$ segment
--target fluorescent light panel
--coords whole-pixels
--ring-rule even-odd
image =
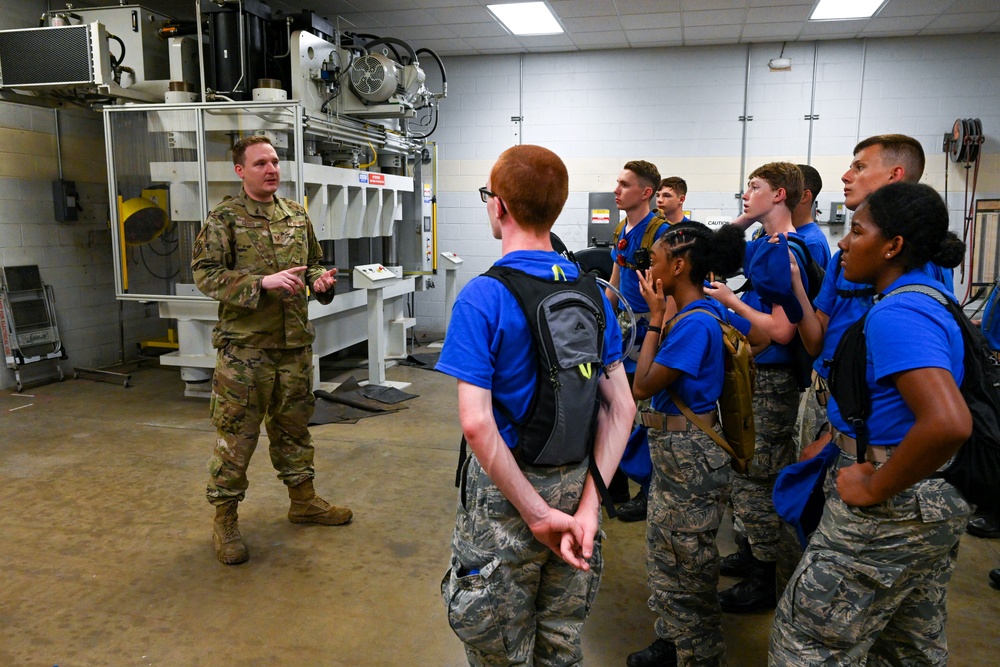
[[[809,20],[840,20],[870,18],[887,0],[820,0]]]
[[[525,3],[499,4],[486,5],[487,7],[512,34],[520,36],[527,35],[538,35],[559,34],[564,32],[562,28],[548,7],[544,2],[527,2]]]

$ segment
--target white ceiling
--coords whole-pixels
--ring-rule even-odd
[[[808,22],[808,17],[817,0],[546,0],[566,30],[565,35],[513,37],[488,12],[485,4],[511,0],[303,0],[299,2],[272,0],[268,3],[273,11],[297,12],[309,7],[342,29],[399,38],[417,47],[429,48],[441,55],[463,55],[747,43],[1000,32],[1000,0],[888,0],[875,16],[865,20]],[[192,0],[162,0],[148,4],[179,18],[194,18]]]

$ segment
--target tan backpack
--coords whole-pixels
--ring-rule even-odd
[[[725,352],[723,385],[718,404],[723,436],[719,435],[712,427],[692,412],[675,391],[668,388],[668,394],[687,419],[717,442],[732,458],[732,467],[736,472],[745,473],[753,456],[755,447],[755,426],[752,401],[756,386],[756,367],[749,342],[741,332],[706,309],[698,308],[675,317],[666,330],[665,334],[683,318],[698,310],[706,312],[718,321],[722,330]]]

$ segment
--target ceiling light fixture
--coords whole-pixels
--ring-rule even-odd
[[[787,71],[791,69],[792,65],[792,61],[790,57],[784,57],[785,43],[783,42],[779,57],[768,60],[768,66],[771,71]]]
[[[844,20],[870,18],[889,0],[820,0],[810,17],[810,21],[823,20]]]
[[[506,29],[514,35],[520,36],[562,34],[563,29],[545,2],[525,2],[523,3],[499,4],[487,5],[488,10],[503,24]]]

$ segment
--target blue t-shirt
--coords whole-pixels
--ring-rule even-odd
[[[617,248],[618,239],[616,239],[611,251],[612,260],[617,263],[618,256],[622,255],[625,261],[633,265],[637,264],[635,254],[642,246],[642,239],[648,224],[655,216],[655,212],[651,211],[642,221],[626,233],[627,224],[623,228],[621,236],[626,242],[626,248],[621,251]],[[647,313],[649,309],[640,291],[638,278],[634,269],[619,265],[619,290],[624,298],[635,313]],[[669,228],[670,224],[662,224],[655,233],[654,241],[662,236]]]
[[[928,262],[922,269],[923,272],[945,287],[946,293],[954,297],[954,273],[953,269],[943,267],[932,262]]]
[[[871,414],[868,420],[869,440],[872,445],[897,446],[913,425],[915,418],[890,379],[891,374],[921,368],[942,368],[950,371],[959,387],[964,377],[964,350],[961,332],[949,311],[929,297],[918,293],[901,293],[881,300],[872,307],[865,324],[867,351],[867,382],[872,399]],[[902,285],[919,284],[940,288],[941,283],[926,274],[922,268],[905,274],[887,288],[886,293]],[[832,400],[828,406],[828,416],[833,426],[853,437],[854,433],[842,419]]]
[[[869,310],[873,303],[873,296],[864,294],[873,293],[873,287],[845,280],[840,262],[842,253],[838,250],[827,264],[824,280],[819,293],[814,301],[814,305],[817,311],[821,311],[828,317],[828,324],[823,343],[823,349],[815,361],[813,368],[822,378],[829,378],[829,364],[832,360],[838,344],[845,331]],[[846,296],[849,292],[852,296]]]
[[[536,373],[536,355],[532,334],[516,297],[499,281],[490,277],[479,276],[468,282],[456,299],[436,370],[481,388],[490,390],[494,401],[498,401],[518,421],[525,417],[533,397]],[[554,278],[554,267],[558,266],[569,281],[580,275],[576,265],[555,252],[524,250],[508,253],[495,264],[520,270],[533,276]],[[605,326],[603,355],[606,366],[621,358],[621,333],[610,304],[604,296]],[[517,434],[514,426],[494,408],[494,414],[501,436],[510,448],[517,446]]]
[[[811,256],[820,266],[826,266],[830,260],[831,256],[831,251],[829,243],[818,224],[814,220],[796,229],[796,233],[802,237]]]
[[[720,303],[712,299],[700,299],[684,307],[675,317],[690,311],[695,311],[678,322],[670,331],[657,353],[654,361],[659,365],[681,371],[681,375],[669,388],[678,393],[681,399],[697,414],[703,414],[714,410],[723,386],[724,364],[724,345],[721,328],[717,320],[704,311],[709,310],[722,320],[727,321],[745,335],[750,331],[750,323],[746,319],[729,311]],[[665,389],[653,395],[651,402],[653,409],[666,414],[676,415],[681,414]]]
[[[821,377],[828,378],[829,366],[843,333],[855,322],[866,313],[873,303],[873,296],[858,296],[874,290],[872,286],[845,280],[840,264],[842,252],[838,250],[827,265],[824,279],[820,292],[814,302],[815,309],[827,315],[828,323],[821,354],[817,357],[813,367]],[[951,269],[945,269],[933,263],[928,263],[923,267],[922,272],[933,279],[937,287],[944,287],[947,294],[954,296]],[[853,296],[846,296],[849,292]]]
[[[792,357],[791,353],[786,345],[773,342],[755,356],[755,362],[759,365],[788,365],[792,363]],[[766,280],[770,283],[774,283],[773,279],[769,280],[767,276],[754,276],[749,269],[754,254],[765,244],[769,243],[769,236],[764,235],[747,243],[744,258],[744,273],[752,283]],[[773,311],[773,304],[762,299],[755,289],[751,288],[740,295],[740,300],[755,310],[768,314]],[[805,268],[799,260],[799,269],[803,284],[808,292],[809,283]],[[790,263],[786,266],[782,265],[789,276],[788,281],[788,294],[793,295],[791,286]],[[804,241],[801,236],[796,233],[789,233],[788,237],[795,237]]]

